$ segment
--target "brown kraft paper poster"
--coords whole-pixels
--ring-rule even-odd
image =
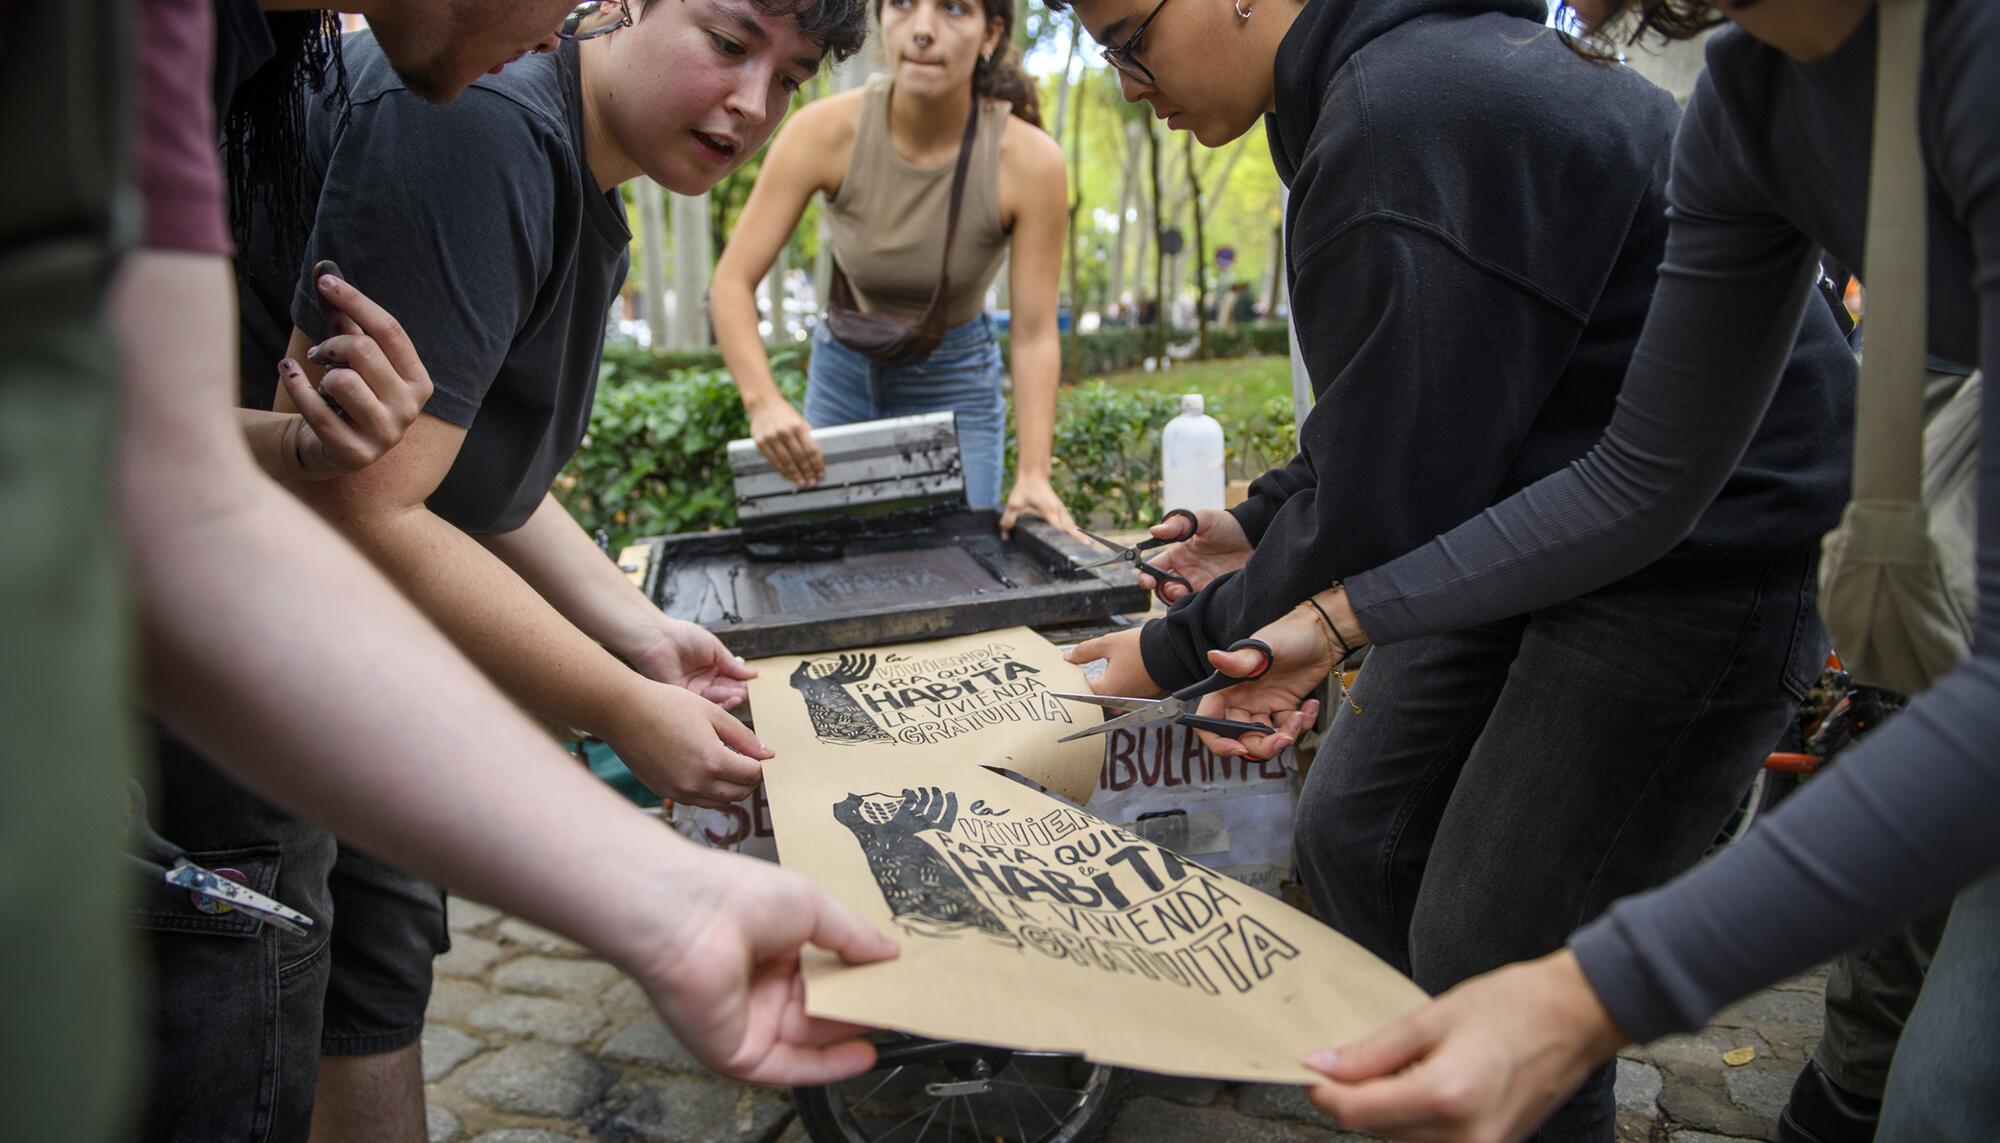
[[[1103,739],[1092,737],[1058,745],[1056,739],[1102,718],[1098,709],[1057,700],[1051,692],[1088,690],[1082,670],[1064,661],[1054,644],[1023,627],[930,642],[757,660],[750,703],[758,735],[777,750],[827,762],[859,754],[878,755],[916,766],[921,774],[936,766],[989,765],[1017,772],[1078,803],[1089,799],[1103,759]]]
[[[1076,1052],[1098,1061],[1168,1073],[1248,1081],[1303,1083],[1312,1076],[1298,1061],[1308,1050],[1348,1043],[1417,1006],[1425,997],[1414,984],[1339,934],[1288,906],[978,764],[968,750],[919,759],[878,740],[840,749],[821,746],[810,722],[777,729],[764,716],[785,679],[768,660],[752,690],[760,734],[779,751],[764,775],[777,843],[783,864],[806,874],[903,944],[898,960],[854,968],[807,950],[807,1008],[816,1015],[944,1039],[961,1039],[1021,1049]],[[1035,722],[1045,745],[1069,728]],[[929,656],[929,646],[907,648],[912,657]]]

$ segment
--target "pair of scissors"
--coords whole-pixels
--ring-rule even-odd
[[[1159,568],[1144,559],[1142,553],[1164,546],[1192,539],[1198,529],[1198,519],[1192,510],[1182,508],[1169,511],[1164,520],[1183,518],[1189,523],[1186,534],[1176,539],[1150,538],[1135,545],[1122,545],[1097,534],[1083,531],[1084,535],[1097,543],[1114,550],[1112,555],[1081,567],[1086,570],[1122,562],[1130,564],[1139,572],[1152,576],[1155,580],[1155,593],[1161,593],[1168,582],[1177,583],[1192,594],[1193,589],[1189,581],[1179,574]],[[1162,593],[1162,603],[1167,601]]]
[[[128,780],[126,787],[128,821],[133,839],[157,860],[130,853],[125,856],[150,877],[156,877],[168,884],[192,893],[209,906],[202,911],[225,912],[240,910],[262,921],[298,935],[306,935],[314,919],[246,886],[188,860],[185,850],[161,837],[153,828],[148,818],[146,794],[136,781]]]
[[[1066,742],[1123,728],[1169,720],[1199,731],[1205,731],[1236,740],[1247,734],[1272,734],[1276,728],[1266,724],[1199,715],[1194,712],[1200,698],[1229,686],[1263,677],[1272,668],[1274,657],[1271,648],[1260,639],[1246,638],[1228,646],[1230,652],[1248,648],[1260,652],[1263,660],[1255,673],[1247,676],[1230,676],[1217,669],[1206,678],[1158,699],[1142,699],[1114,696],[1053,692],[1055,698],[1100,706],[1110,710],[1128,712],[1060,738],[1058,742]]]

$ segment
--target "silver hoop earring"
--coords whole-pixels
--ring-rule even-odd
[[[1236,13],[1240,19],[1247,20],[1251,17],[1252,12],[1244,7],[1243,0],[1235,0],[1234,7]]]

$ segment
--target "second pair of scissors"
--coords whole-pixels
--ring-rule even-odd
[[[1162,592],[1167,583],[1176,583],[1192,594],[1193,589],[1189,581],[1177,573],[1160,568],[1146,561],[1142,554],[1157,548],[1192,539],[1198,530],[1198,519],[1193,511],[1181,507],[1168,512],[1163,522],[1181,518],[1187,522],[1186,534],[1170,540],[1156,537],[1131,545],[1122,544],[1087,531],[1082,533],[1099,544],[1114,550],[1112,554],[1093,563],[1082,565],[1085,570],[1122,562],[1130,564],[1138,571],[1154,578],[1156,594]],[[1163,593],[1160,597],[1166,603]]]
[[[1065,742],[1122,728],[1169,720],[1193,729],[1239,740],[1246,734],[1272,734],[1276,729],[1266,723],[1241,721],[1197,714],[1195,710],[1201,697],[1234,685],[1263,677],[1275,663],[1273,653],[1268,644],[1254,638],[1246,638],[1228,646],[1228,652],[1251,648],[1261,654],[1261,663],[1254,673],[1244,676],[1228,676],[1218,669],[1205,678],[1162,698],[1144,699],[1107,695],[1052,692],[1057,699],[1094,705],[1126,713],[1064,736],[1057,741]]]

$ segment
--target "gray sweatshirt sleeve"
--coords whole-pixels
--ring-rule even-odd
[[[1466,627],[1570,599],[1646,567],[1680,542],[1728,479],[1761,422],[1792,351],[1816,274],[1817,250],[1808,239],[1761,201],[1755,191],[1708,174],[1730,168],[1691,113],[1683,121],[1667,191],[1671,226],[1654,300],[1603,440],[1584,457],[1393,561],[1344,579],[1349,599],[1370,642],[1387,643]]]
[[[1698,1027],[1725,1003],[1938,908],[1957,891],[2000,867],[2000,403],[1988,398],[1982,410],[1977,563],[1979,602],[1972,656],[1729,851],[1660,889],[1622,901],[1574,937],[1571,946],[1593,987],[1621,1028],[1637,1041]],[[2000,377],[2000,119],[2000,70],[1992,67],[1992,48],[2000,42],[2000,8],[1967,4],[1952,11],[1967,25],[1933,40],[1924,65],[1937,95],[1936,134],[1929,154],[1974,249],[1979,359],[1987,378]],[[1732,292],[1742,285],[1725,279],[1710,287]]]

